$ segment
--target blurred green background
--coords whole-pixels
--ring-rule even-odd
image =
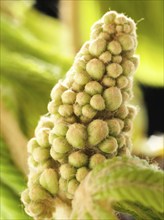
[[[65,76],[67,70],[71,67],[74,55],[80,48],[85,41],[89,39],[91,25],[110,9],[125,13],[128,16],[134,19],[137,24],[138,41],[139,41],[137,52],[140,56],[140,65],[135,77],[135,86],[134,90],[135,96],[133,102],[140,108],[134,124],[133,141],[133,150],[134,154],[159,158],[163,158],[163,152],[162,147],[163,143],[161,134],[148,138],[147,131],[149,127],[147,112],[144,101],[143,92],[139,84],[146,86],[162,89],[164,84],[163,73],[163,1],[158,0],[154,1],[143,0],[137,1],[130,0],[126,1],[81,0],[77,1],[65,0],[60,1],[50,0],[42,7],[42,12],[49,5],[49,15],[46,15],[35,7],[42,0],[36,2],[23,0],[4,0],[0,4],[1,14],[1,87],[1,177],[1,220],[24,220],[29,219],[23,210],[20,200],[20,193],[25,187],[28,170],[27,165],[27,155],[26,148],[27,140],[33,136],[34,130],[41,115],[46,114],[50,91],[57,81]]]

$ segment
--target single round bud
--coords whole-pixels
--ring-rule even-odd
[[[107,69],[107,72],[108,76],[115,78],[117,78],[123,71],[122,66],[121,65],[116,63],[111,63],[113,64],[109,64],[106,69]]]
[[[103,26],[103,30],[110,34],[114,34],[115,32],[115,24],[104,24]]]
[[[83,116],[87,117],[87,118],[91,119],[96,115],[97,111],[91,107],[92,106],[88,104],[82,107],[82,112]]]
[[[88,126],[88,144],[89,142],[90,146],[94,146],[98,144],[104,139],[106,138],[109,132],[109,131],[108,127],[107,122],[106,122],[102,120],[96,119],[98,120],[93,120]]]
[[[117,136],[121,131],[121,127],[119,121],[116,119],[115,118],[107,120],[107,122],[109,130],[109,134],[113,136]]]
[[[122,56],[118,55],[112,57],[112,62],[114,63],[118,63],[119,65],[122,61]]]
[[[58,121],[60,122],[55,123],[54,127],[51,132],[57,135],[58,136],[65,136],[67,132],[68,128],[68,127],[67,123],[63,121]]]
[[[116,140],[117,138],[118,147],[119,149],[123,147],[124,145],[125,147],[126,139],[124,134],[121,134],[118,136],[117,136]]]
[[[128,24],[124,24],[123,27],[123,31],[127,34],[131,33],[131,26]]]
[[[44,161],[48,159],[49,157],[50,159],[50,156],[49,149],[45,148],[37,147],[39,148],[35,148],[32,154],[33,157],[35,161],[39,162],[39,163]]]
[[[127,116],[129,111],[128,110],[127,106],[123,104],[123,105],[120,106],[115,114],[115,116],[121,119],[125,119]]]
[[[111,111],[114,111],[120,107],[122,102],[122,95],[120,89],[119,89],[116,87],[111,87],[107,89],[104,92],[103,97],[104,97],[107,109]]]
[[[52,129],[54,125],[53,121],[48,117],[41,117],[41,118],[35,130],[35,134],[36,133],[42,128],[47,128]]]
[[[115,40],[111,41],[108,45],[107,48],[112,54],[116,55],[120,54],[122,50],[121,46],[119,42]]]
[[[102,26],[102,22],[98,21],[96,22],[92,25],[91,30],[100,29]]]
[[[53,100],[52,101],[48,103],[48,107],[46,108],[48,108],[48,112],[51,114],[55,114],[59,111],[58,110],[59,105],[55,103],[57,102]],[[60,103],[61,105],[61,100]]]
[[[121,129],[121,131],[124,127],[124,121],[119,118],[116,118],[120,125]]]
[[[132,61],[135,67],[135,70],[138,68],[140,59],[139,60],[139,56],[136,56],[136,55],[132,57],[131,56],[130,61]]]
[[[55,101],[59,100],[60,101],[61,100],[61,96],[63,92],[67,89],[64,85],[59,82],[59,83],[56,84],[51,91],[51,95],[50,93],[51,97],[51,99],[53,100],[57,100]]]
[[[48,139],[50,144],[52,144],[54,139],[58,137],[53,131],[52,129],[49,134],[49,138]]]
[[[83,85],[80,85],[74,81],[72,85],[72,90],[76,91],[74,92],[79,92],[83,90]]]
[[[111,37],[109,33],[105,32],[101,32],[98,36],[98,38],[101,38],[107,40],[105,41],[109,41]]]
[[[67,190],[67,180],[61,177],[59,180],[59,187],[60,191],[66,192]]]
[[[124,126],[123,130],[124,132],[128,132],[132,130],[133,124],[131,119],[126,118],[124,121]]]
[[[137,112],[135,107],[133,106],[128,106],[128,116],[126,116],[130,119],[134,119],[136,115]]]
[[[21,194],[21,200],[25,205],[30,203],[31,199],[30,201],[29,193],[29,189],[25,189]]]
[[[45,169],[50,168],[54,166],[56,166],[55,161],[51,159],[49,159],[47,160],[42,162],[38,164],[37,169],[38,172],[43,172]]]
[[[38,217],[39,216],[44,212],[45,207],[42,202],[33,202],[33,201],[29,203],[26,210],[28,214],[29,215],[34,218]]]
[[[69,163],[73,166],[77,168],[79,168],[83,166],[87,165],[88,161],[88,156],[86,154],[79,151],[77,151],[72,153],[71,153],[68,158]]]
[[[38,162],[35,161],[33,157],[34,156],[29,156],[28,159],[28,166],[31,168],[36,168],[38,166]]]
[[[76,93],[71,90],[67,90],[62,94],[61,99],[62,97],[62,102],[65,104],[73,104],[75,101],[76,97]]]
[[[55,138],[52,144],[52,148],[58,153],[64,154],[65,153],[66,153],[71,150],[72,147],[71,146],[67,141],[65,138],[66,137],[57,137],[59,138]]]
[[[99,149],[105,153],[113,153],[117,150],[118,146],[117,141],[114,137],[110,136],[108,137],[106,138],[108,139],[106,139],[101,143],[100,144],[98,147],[99,147]]]
[[[77,120],[75,116],[73,114],[72,116],[65,118],[65,122],[69,123],[70,124],[75,123]]]
[[[79,185],[79,182],[75,179],[70,180],[68,183],[68,187],[67,189],[68,193],[69,193],[73,195],[77,189]]]
[[[121,24],[122,25],[126,23],[127,23],[127,21],[126,17],[122,14],[118,15],[117,16],[115,19],[115,23],[117,24]]]
[[[105,156],[101,155],[103,154],[96,153],[98,154],[93,154],[95,155],[91,156],[89,164],[89,166],[92,170],[96,165],[103,163],[106,159]]]
[[[66,153],[58,153],[53,149],[55,148],[51,147],[50,152],[50,154],[53,159],[58,161],[59,160],[64,159],[66,155],[64,154]]]
[[[90,105],[95,109],[99,111],[101,111],[105,109],[105,102],[102,96],[98,94],[97,94],[93,96],[92,97],[90,101]]]
[[[103,78],[102,83],[103,85],[107,87],[111,87],[115,86],[116,82],[115,79],[114,79],[110,77],[105,75]]]
[[[46,200],[51,198],[51,195],[39,185],[37,184],[32,186],[29,188],[29,196],[32,201],[39,201]]]
[[[81,182],[86,176],[89,172],[89,168],[88,170],[86,167],[82,167],[78,169],[76,175],[76,177],[77,181]]]
[[[74,114],[79,117],[81,114],[82,116],[82,107],[78,104],[74,104],[73,107]]]
[[[86,54],[89,54],[89,49],[88,51],[89,47],[89,41],[88,41],[84,43],[79,52],[81,52],[79,53],[84,55]]]
[[[86,71],[79,71],[81,72],[77,72],[74,77],[74,81],[80,85],[82,85],[82,86],[89,82],[90,81],[90,77]]]
[[[128,92],[124,91],[122,91],[122,96],[123,102],[126,102],[130,100],[130,96]]]
[[[27,145],[27,149],[28,153],[32,153],[35,148],[39,147],[39,145],[36,139],[37,138],[33,138],[29,140]]]
[[[98,39],[91,41],[89,48],[89,53],[90,51],[91,55],[99,57],[98,56],[106,50],[106,40],[105,40],[102,38],[98,38]]]
[[[123,35],[118,36],[118,41],[119,41],[121,45],[123,50],[126,51],[132,50],[135,46],[134,38],[130,35],[126,34],[121,34]]]
[[[106,51],[100,55],[99,59],[106,64],[110,62],[112,58],[112,56],[110,52],[108,51]]]
[[[85,87],[85,91],[90,95],[92,96],[96,94],[101,94],[103,90],[103,88],[101,84],[96,81],[92,81],[88,83],[87,83]]]
[[[74,68],[76,72],[78,72],[82,71],[86,69],[86,63],[87,63],[84,59],[80,58],[82,59],[76,59],[73,65],[73,69]]]
[[[38,143],[41,147],[49,147],[49,140],[48,140],[50,129],[48,128],[41,128],[36,134],[36,139]]]
[[[86,68],[86,69],[89,74],[93,79],[100,80],[105,72],[105,67],[102,61],[99,60],[95,58],[91,60],[87,63]]]
[[[132,61],[128,60],[127,60],[123,62],[122,65],[124,75],[129,76],[133,74],[135,70],[135,67]]]
[[[90,101],[91,96],[87,93],[85,92],[79,92],[76,97],[76,102],[80,105],[82,106],[88,104]]]
[[[59,114],[63,116],[64,117],[68,117],[72,115],[73,113],[73,106],[72,105],[64,104],[62,105],[60,105],[58,110]]]
[[[102,28],[97,28],[99,29],[95,29],[91,31],[90,38],[92,40],[97,38],[102,31]]]
[[[82,115],[80,117],[80,121],[85,124],[89,123],[92,119],[93,118],[84,117],[86,116]]]
[[[80,149],[85,147],[87,138],[87,133],[86,128],[85,126],[81,124],[76,123],[71,125],[70,125],[66,135],[66,138],[67,140],[73,147],[78,148]]]
[[[110,11],[108,12],[103,16],[102,20],[103,20],[105,24],[109,24],[113,23],[117,15],[118,14],[114,11]]]
[[[76,169],[72,166],[69,164],[62,164],[59,169],[60,171],[61,177],[67,180],[69,180],[73,178],[74,178],[74,177],[76,173]]]
[[[128,84],[128,80],[127,77],[126,77],[123,75],[122,75],[118,77],[117,82],[117,86],[121,89],[125,88]]]
[[[53,169],[49,168],[50,169],[45,169],[42,173],[39,180],[41,186],[53,195],[57,194],[59,189],[58,178],[57,172]]]
[[[35,186],[40,184],[39,183],[40,172],[30,172],[28,176],[28,181],[27,185],[29,189],[35,185]]]

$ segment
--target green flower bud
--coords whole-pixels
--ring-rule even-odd
[[[54,167],[55,165],[56,167],[56,164],[54,160],[50,159],[46,160],[48,161],[44,161],[38,164],[37,169],[38,172],[43,172],[45,169]]]
[[[123,26],[121,25],[116,25],[116,32],[120,33],[121,32],[123,31]]]
[[[122,91],[122,96],[123,102],[126,102],[130,100],[130,96],[128,92],[124,91]]]
[[[67,180],[69,180],[73,178],[74,178],[74,177],[76,173],[76,169],[72,166],[69,164],[62,164],[59,169],[60,171],[61,177]]]
[[[127,21],[126,17],[122,14],[118,15],[117,16],[115,19],[115,23],[117,24],[121,24],[122,25],[126,23],[127,23]]]
[[[110,34],[114,34],[115,32],[115,24],[104,24],[103,26],[103,30]]]
[[[118,121],[120,125],[121,129],[122,130],[124,126],[124,121],[119,118],[117,118]]]
[[[53,159],[58,161],[59,160],[65,158],[66,154],[65,156],[65,153],[58,153],[53,149],[55,148],[51,148],[50,150],[50,154]]]
[[[115,40],[111,41],[108,45],[107,48],[112,54],[116,55],[120,54],[122,50],[121,46],[119,42]]]
[[[74,114],[79,117],[81,114],[82,116],[82,107],[78,104],[74,104],[73,107]]]
[[[111,87],[107,89],[104,92],[103,96],[105,100],[107,109],[111,111],[114,111],[120,107],[122,102],[122,95],[120,89],[119,89],[116,87]]]
[[[91,119],[96,115],[97,111],[91,107],[92,106],[88,104],[82,107],[82,112],[83,116],[87,117],[87,118]]]
[[[88,156],[86,154],[79,151],[77,151],[72,153],[71,153],[68,158],[69,163],[73,166],[77,168],[79,168],[83,166],[87,165],[88,161]]]
[[[67,132],[68,128],[68,126],[66,122],[63,121],[55,123],[55,125],[53,129],[52,128],[52,132],[58,136],[65,136]]]
[[[68,187],[67,189],[68,193],[69,193],[73,195],[77,189],[79,185],[79,182],[75,179],[70,180],[68,183]]]
[[[65,122],[69,123],[70,124],[75,123],[77,120],[75,116],[73,114],[72,116],[65,118]]]
[[[90,38],[92,40],[97,38],[102,31],[102,28],[97,28],[99,29],[95,29],[91,31]]]
[[[107,122],[106,122],[102,120],[96,119],[98,120],[93,120],[88,126],[88,142],[91,146],[94,146],[98,144],[104,139],[106,138],[109,132],[109,131],[108,127]]]
[[[49,128],[49,129],[53,128],[54,124],[51,120],[50,118],[46,117],[41,117],[41,118],[35,130],[35,134],[36,133],[42,128]]]
[[[98,38],[101,38],[107,40],[105,41],[109,41],[111,37],[109,36],[111,35],[106,32],[101,32],[98,36]]]
[[[104,52],[106,49],[106,40],[102,39],[103,38],[99,38],[95,40],[94,40],[90,43],[89,50],[89,52],[94,56],[98,56],[96,57],[100,56],[100,54]]]
[[[39,145],[36,139],[37,138],[34,138],[30,139],[30,140],[27,145],[27,149],[28,153],[32,153],[35,148],[39,147]]]
[[[75,101],[76,97],[76,93],[70,90],[67,90],[62,94],[61,99],[62,97],[62,102],[65,104],[73,104]]]
[[[101,155],[103,154],[96,153],[98,154],[93,154],[95,155],[91,156],[89,164],[89,167],[92,169],[97,165],[104,162],[106,160],[105,156]]]
[[[136,115],[137,112],[135,107],[133,106],[128,106],[128,118],[130,119],[134,119]]]
[[[58,110],[59,114],[65,117],[68,117],[72,115],[73,113],[73,109],[72,105],[64,104],[62,105],[60,105]]]
[[[112,57],[111,53],[108,51],[106,51],[100,55],[99,59],[106,64],[110,62]]]
[[[31,200],[30,201],[29,193],[29,189],[25,189],[21,194],[21,201],[25,204],[29,204]]]
[[[29,156],[28,161],[28,166],[31,168],[37,167],[38,164],[39,163],[35,161],[33,157],[34,156]]]
[[[66,87],[59,82],[59,83],[56,84],[53,88],[51,92],[51,99],[54,100],[60,100],[61,98],[62,93],[67,89]]]
[[[80,53],[84,55],[87,54],[89,54],[89,49],[88,51],[89,47],[89,41],[88,41],[84,43],[80,50]]]
[[[76,177],[77,181],[81,182],[86,176],[89,172],[89,168],[88,170],[86,167],[82,167],[78,169],[76,175]]]
[[[105,75],[103,78],[102,83],[103,85],[107,87],[111,87],[115,86],[116,82],[115,79],[114,79],[110,77]]]
[[[40,172],[30,172],[28,176],[29,180],[28,178],[28,185],[29,189],[35,185],[35,186],[40,184],[39,183]]]
[[[92,81],[88,83],[87,83],[85,87],[85,91],[92,96],[96,94],[101,94],[103,90],[103,88],[100,83],[99,83],[96,81]]]
[[[49,149],[45,148],[37,147],[39,148],[35,148],[32,154],[33,157],[35,161],[39,162],[39,163],[44,161],[48,159],[50,156]]]
[[[48,169],[44,170],[40,177],[39,181],[41,186],[53,195],[57,194],[59,189],[58,180],[58,176],[55,170],[53,169]]]
[[[48,108],[48,112],[51,114],[56,114],[58,111],[59,104],[58,106],[54,100],[48,103],[48,107],[46,108]]]
[[[98,21],[96,22],[92,25],[91,30],[100,29],[101,29],[102,25],[102,22]]]
[[[124,24],[123,27],[123,31],[127,34],[129,34],[131,31],[131,26],[128,24]]]
[[[114,118],[112,119],[107,120],[107,122],[109,130],[109,134],[113,136],[117,136],[121,131],[121,127],[119,121],[120,120],[118,120]]]
[[[52,129],[49,134],[49,143],[52,144],[54,139],[58,137],[53,131]]]
[[[74,92],[79,92],[83,90],[83,85],[81,85],[75,82],[73,82],[72,86],[72,90],[76,91]]]
[[[86,68],[86,69],[89,74],[93,79],[100,80],[105,72],[105,67],[102,61],[99,60],[95,58],[91,60],[87,63]]]
[[[48,140],[50,129],[48,128],[41,128],[36,134],[36,139],[38,143],[41,147],[49,147],[49,140]]]
[[[85,70],[86,68],[86,64],[87,62],[83,59],[82,58],[80,59],[75,60],[74,65],[73,66],[76,72],[80,72]]]
[[[118,41],[119,41],[121,45],[123,50],[126,51],[132,50],[135,46],[134,38],[130,35],[126,34],[121,34],[123,35],[118,36]]]
[[[39,185],[34,185],[30,188],[29,189],[29,196],[32,201],[38,201],[47,200],[51,198],[50,194],[46,191]]]
[[[93,118],[89,118],[83,115],[81,116],[80,117],[80,121],[85,124],[89,123],[92,119]]]
[[[52,144],[52,148],[58,153],[64,154],[65,153],[66,153],[71,150],[72,147],[71,146],[67,141],[65,138],[66,137],[57,137],[59,138],[55,138]]]
[[[127,77],[126,77],[122,75],[119,77],[118,76],[117,82],[117,86],[121,89],[125,88],[128,84],[128,80]]]
[[[66,192],[67,190],[67,180],[61,177],[59,180],[59,187],[60,191]]]
[[[117,141],[114,137],[110,136],[108,138],[107,136],[107,140],[106,138],[102,143],[99,144],[101,145],[98,146],[100,150],[106,153],[113,153],[117,150],[118,146]]]
[[[76,123],[71,125],[70,125],[66,135],[66,138],[67,140],[73,147],[78,148],[80,149],[85,147],[87,138],[87,133],[86,128],[85,126],[81,124]]]
[[[122,65],[124,75],[129,76],[133,74],[135,70],[135,67],[132,61],[128,60],[127,60],[123,62]]]
[[[39,216],[42,212],[44,212],[45,207],[43,203],[39,202],[41,203],[35,202],[30,202],[28,206],[27,207],[27,211],[31,217],[35,218]]]
[[[113,64],[109,64],[106,69],[107,69],[107,73],[110,77],[117,78],[123,71],[123,70],[121,65],[116,63],[111,63]]]
[[[124,145],[125,147],[126,139],[124,134],[121,134],[118,136],[117,136],[116,140],[117,138],[118,147],[119,149],[123,147]]]
[[[74,77],[74,81],[80,85],[82,85],[82,86],[89,82],[90,81],[90,77],[86,71],[80,71],[82,72],[77,72]]]
[[[139,65],[139,56],[134,56],[130,58],[130,61],[132,61],[135,67],[135,71],[138,67]]]
[[[98,94],[97,94],[93,96],[92,97],[90,101],[90,105],[95,109],[99,111],[101,111],[105,109],[105,104],[104,100],[102,96]]]
[[[131,119],[126,118],[124,121],[124,126],[123,130],[124,132],[128,132],[132,130],[132,128],[133,124]]]
[[[115,116],[121,119],[125,119],[127,116],[129,111],[128,110],[127,106],[123,104],[123,105],[120,106],[115,114]]]
[[[114,11],[110,11],[108,12],[103,16],[102,20],[103,20],[105,24],[109,24],[113,23],[117,15],[118,14]]]
[[[119,65],[122,61],[122,56],[118,55],[112,57],[112,62],[114,63],[118,63]]]
[[[77,94],[76,101],[78,104],[82,106],[88,104],[90,101],[91,96],[87,93],[85,92],[81,92]]]

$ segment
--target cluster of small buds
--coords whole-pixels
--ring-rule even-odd
[[[55,210],[53,201],[57,196],[67,201],[72,199],[76,190],[80,183],[88,173],[92,169],[98,164],[114,156],[125,154],[130,155],[131,141],[130,136],[130,132],[132,128],[132,122],[135,115],[135,108],[128,103],[132,96],[133,75],[137,68],[138,64],[138,57],[134,55],[137,43],[136,36],[136,26],[132,19],[128,18],[124,14],[119,14],[114,11],[110,11],[103,16],[102,19],[94,24],[91,30],[91,40],[85,43],[75,58],[74,64],[67,74],[64,81],[59,81],[54,87],[51,92],[51,100],[48,105],[48,112],[47,116],[41,118],[35,132],[35,137],[30,140],[28,144],[30,174],[29,176],[28,189],[22,193],[22,200],[25,205],[27,213],[35,219],[51,218],[51,214]]]

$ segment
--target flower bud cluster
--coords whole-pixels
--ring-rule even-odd
[[[132,96],[133,75],[137,68],[139,58],[134,55],[137,43],[136,36],[136,26],[132,19],[128,18],[122,14],[118,14],[114,11],[110,11],[103,16],[102,19],[94,24],[91,30],[91,40],[85,43],[75,58],[74,64],[67,74],[66,78],[63,82],[59,81],[54,87],[51,92],[51,100],[48,105],[48,115],[41,119],[36,129],[35,137],[30,140],[28,145],[30,174],[29,176],[28,189],[22,193],[22,199],[25,205],[28,214],[37,219],[49,216],[50,211],[54,211],[52,204],[47,211],[45,207],[56,197],[60,196],[65,199],[72,199],[75,192],[80,183],[88,173],[92,169],[98,164],[114,156],[125,154],[130,155],[131,142],[130,137],[130,132],[132,128],[132,122],[135,115],[135,107],[129,105],[128,103]]]

